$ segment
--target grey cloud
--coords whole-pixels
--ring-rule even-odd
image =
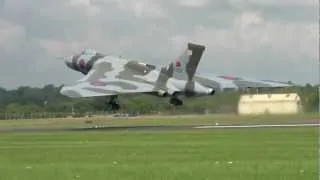
[[[41,1],[37,0],[27,3],[19,3],[22,1],[11,1],[7,5],[4,13],[4,17],[8,20],[16,23],[24,27],[26,31],[28,37],[32,37],[63,40],[74,39],[78,39],[84,36],[86,32],[85,30],[87,26],[86,21],[84,21],[85,14],[76,8],[72,8],[63,3],[65,1]]]
[[[4,8],[5,2],[5,0],[0,0],[0,16],[2,13]]]
[[[271,20],[285,23],[288,22],[306,22],[311,23],[315,21],[317,17],[318,10],[317,7],[313,7],[309,6],[302,7],[297,5],[289,5],[291,4],[284,6],[264,5],[264,6],[252,4],[249,6],[251,10],[252,9],[253,9],[261,11],[264,17]]]
[[[291,60],[287,55],[282,56],[276,53],[270,48],[261,48],[254,52],[250,53],[238,53],[230,51],[217,52],[217,54],[211,53],[206,55],[199,65],[199,69],[206,73],[220,74],[237,76],[241,76],[250,78],[264,79],[275,80],[288,81],[290,80],[294,82],[304,84],[308,82],[318,82],[319,74],[318,66],[316,61],[310,59],[310,57],[302,56],[296,57],[302,60]]]
[[[107,54],[122,55],[131,59],[135,59],[155,64],[164,64],[176,58],[181,53],[173,50],[170,40],[173,36],[179,35],[192,36],[195,26],[201,26],[208,28],[223,29],[227,30],[231,28],[234,18],[247,11],[260,11],[264,17],[271,21],[298,23],[303,22],[309,23],[313,21],[315,10],[311,7],[288,6],[284,7],[267,5],[249,4],[236,5],[230,1],[222,0],[209,1],[209,4],[201,8],[182,7],[171,1],[157,1],[168,15],[162,18],[136,17],[132,11],[118,8],[115,1],[104,2],[100,1],[94,5],[101,9],[98,15],[94,17],[87,16],[84,7],[71,7],[66,0],[31,0],[27,1],[15,0],[6,1],[0,0],[0,19],[4,19],[23,27],[27,34],[17,45],[14,54],[0,50],[0,58],[3,64],[0,68],[1,86],[11,88],[24,84],[39,86],[48,83],[60,84],[65,83],[71,83],[80,78],[81,74],[68,70],[62,62],[55,60],[52,54],[48,54],[45,48],[40,45],[37,40],[83,41],[102,50]],[[232,52],[225,47],[214,47],[220,49],[207,49],[200,64],[199,71],[218,73],[230,73],[236,75],[249,75],[254,77],[266,79],[295,80],[303,82],[316,82],[314,64],[310,58],[301,56],[299,58],[309,58],[303,64],[298,60],[287,62],[282,60],[289,57],[285,54],[264,47],[254,53],[243,54]]]
[[[267,20],[269,20],[286,23],[287,22],[314,22],[316,19],[318,11],[318,7],[316,5],[316,1],[314,0],[314,6],[309,5],[307,4],[308,2],[303,3],[303,1],[301,1],[301,3],[294,2],[294,0],[292,0],[292,3],[288,2],[283,2],[279,1],[278,3],[273,2],[267,3],[269,1],[267,0],[265,2],[261,1],[248,1],[238,0],[240,1],[235,0],[231,1],[231,0],[225,2],[229,4],[229,6],[230,6],[241,11],[257,11],[261,13]]]
[[[170,16],[174,17],[174,21],[175,25],[173,28],[177,31],[192,31],[192,27],[198,25],[211,26],[217,28],[229,28],[233,18],[241,12],[230,5],[227,1],[223,0],[217,0],[215,1],[209,1],[206,6],[201,8],[197,8],[178,6],[169,6],[168,4]]]

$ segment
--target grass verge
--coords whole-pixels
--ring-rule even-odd
[[[200,125],[198,124],[209,125],[219,123],[219,125],[238,125],[261,124],[283,124],[306,123],[317,123],[319,120],[319,114],[300,114],[296,115],[266,115],[262,116],[260,115],[249,116],[227,115],[219,115],[185,116],[149,116],[129,118],[120,118],[104,117],[76,118],[54,119],[44,119],[22,120],[6,120],[0,121],[0,128],[43,128],[41,127],[50,128],[73,127],[91,127],[95,125],[104,126],[116,126],[151,125]]]
[[[54,133],[0,134],[0,176],[2,180],[22,179],[27,180],[45,179],[49,180],[64,179],[88,179],[92,180],[109,179],[144,180],[155,179],[177,180],[179,179],[192,180],[196,179],[201,180],[221,179],[236,180],[251,180],[255,179],[264,180],[277,179],[288,180],[317,179],[317,128],[311,128],[269,128],[267,129],[242,129],[185,131],[155,132],[112,132],[70,133]]]

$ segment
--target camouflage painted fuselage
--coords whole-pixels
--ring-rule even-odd
[[[126,59],[120,57],[104,55],[93,50],[85,50],[66,61],[68,67],[85,75],[82,79],[78,80],[76,85],[66,86],[61,89],[61,93],[70,97],[85,97],[118,95],[132,93],[145,93],[163,97],[166,96],[182,96],[189,97],[211,95],[217,92],[221,92],[230,89],[235,90],[253,87],[282,87],[291,86],[287,83],[275,82],[226,76],[206,75],[208,76],[196,75],[197,68],[205,48],[204,46],[191,43],[188,43],[186,50],[175,60],[171,62],[166,66],[158,67],[152,65]]]
[[[158,69],[156,66],[113,56],[106,56],[91,50],[84,51],[80,54],[73,56],[71,61],[66,62],[68,67],[85,74],[85,77],[72,86],[66,86],[62,88],[61,93],[70,97],[81,97],[106,96],[133,93],[144,93],[153,94],[159,96],[169,96],[183,95],[188,97],[193,96],[209,95],[214,93],[214,89],[203,86],[196,81],[194,81],[194,76],[203,52],[205,48],[202,46],[189,43],[186,51],[175,61]]]

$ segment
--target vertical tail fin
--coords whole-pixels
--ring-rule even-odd
[[[197,69],[199,63],[203,53],[205,49],[205,46],[192,43],[188,43],[187,48],[175,61],[170,64],[170,66],[172,67],[168,68],[172,70],[172,77],[183,80],[192,81]]]

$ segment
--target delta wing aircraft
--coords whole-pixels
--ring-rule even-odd
[[[226,89],[236,89],[248,87],[278,87],[289,86],[288,84],[268,81],[248,80],[236,77],[205,75],[196,75],[197,68],[206,46],[192,43],[188,43],[184,52],[175,60],[166,65],[158,67],[154,65],[144,63],[115,56],[107,55],[102,54],[94,50],[86,49],[81,52],[65,60],[66,65],[70,68],[85,75],[73,85],[65,86],[61,89],[60,93],[72,98],[89,97],[106,96],[110,96],[109,104],[112,110],[116,110],[120,108],[117,98],[119,95],[128,94],[141,93],[148,94],[160,97],[170,97],[170,104],[178,106],[183,105],[183,101],[180,97],[191,98],[189,97],[210,96],[218,92],[222,92]]]

